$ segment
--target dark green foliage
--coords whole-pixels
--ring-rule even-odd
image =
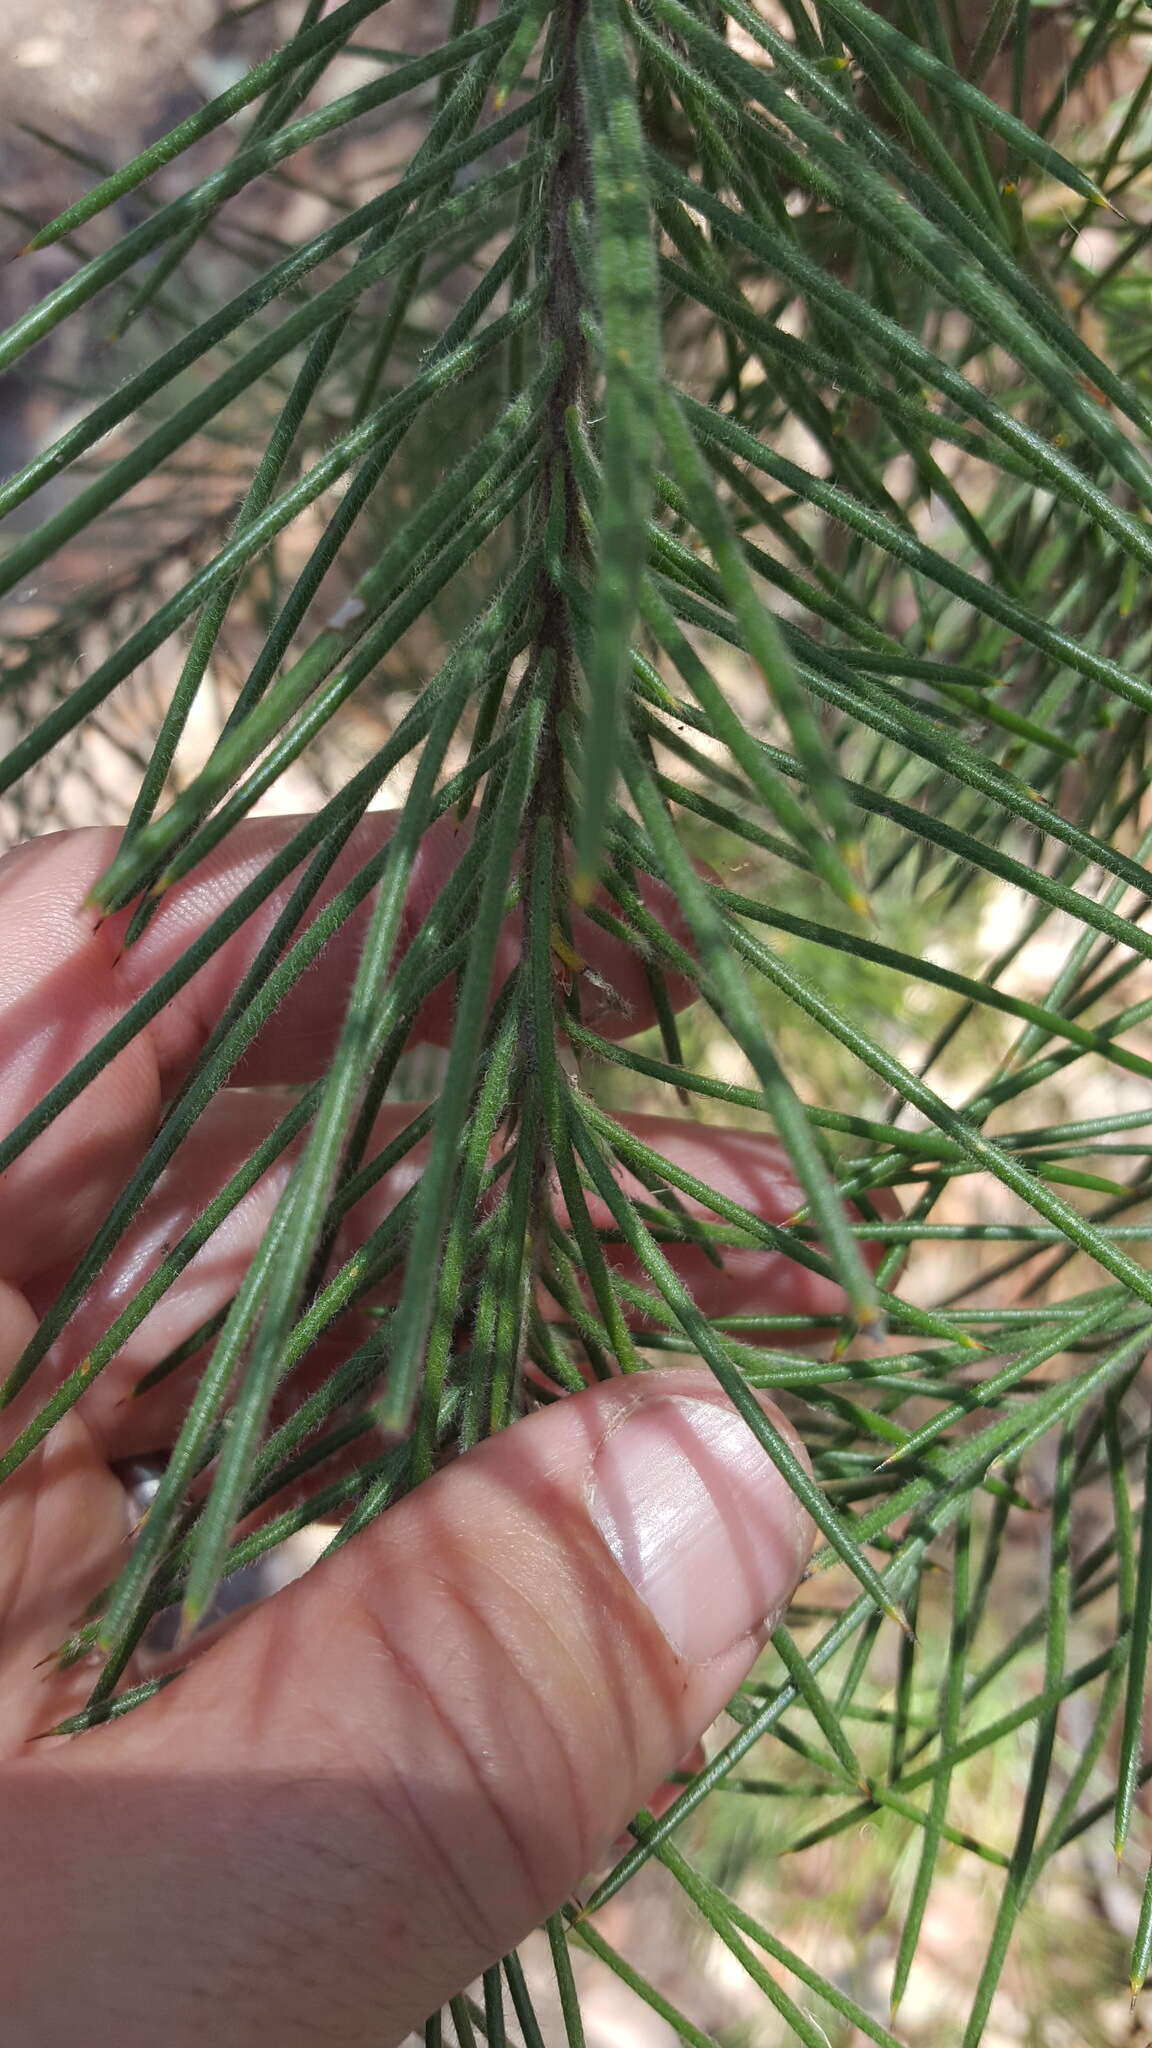
[[[100,909],[137,905],[132,930],[264,795],[364,709],[389,719],[286,849],[1,1146],[5,1168],[290,874],[295,890],[131,1180],[4,1389],[24,1386],[244,1049],[348,915],[374,902],[337,1053],[9,1449],[0,1478],[16,1470],[287,1144],[303,1147],[260,1251],[225,1314],[154,1504],[117,1580],[62,1654],[105,1659],[77,1730],[134,1708],[155,1686],[120,1689],[131,1650],[162,1607],[199,1622],[225,1576],[325,1517],[343,1542],[433,1468],[530,1405],[526,1357],[557,1389],[690,1353],[706,1361],[808,1506],[823,1536],[815,1577],[733,1710],[737,1729],[596,1888],[594,1909],[655,1858],[761,1997],[765,2040],[896,2042],[888,2023],[752,1915],[699,1813],[742,1809],[779,1854],[882,1820],[904,1858],[891,1916],[894,2008],[915,1976],[926,1910],[943,1870],[974,1863],[998,1889],[956,2042],[982,2039],[1026,1904],[1050,1862],[1096,1828],[1142,1876],[1143,1701],[1152,1615],[1152,1441],[1142,1363],[1152,1335],[1148,747],[1152,482],[1149,234],[1140,217],[1152,84],[1134,10],[1105,6],[1065,33],[1061,82],[1031,80],[1028,6],[927,7],[846,0],[528,0],[489,11],[459,0],[430,55],[372,54],[377,0],[346,0],[47,226],[30,246],[68,239],[72,274],[0,338],[0,369],[18,363],[64,324],[132,339],[127,366],[0,490],[9,530],[0,593],[20,592],[79,538],[132,535],[135,608],[82,680],[63,685],[102,599],[87,589],[50,628],[13,626],[2,683],[17,733],[0,775],[13,801],[161,655],[172,680],[119,853],[95,892]],[[418,109],[423,139],[401,175],[293,247],[250,234],[244,264],[212,268],[213,241],[282,165],[324,188],[323,153],[396,101]],[[806,1203],[774,1224],[646,1145],[615,1114],[638,1104],[776,1131]],[[687,1238],[709,1251],[768,1246],[842,1286],[843,1318],[705,1316],[668,1257]],[[586,908],[642,958],[660,1024],[644,1043],[618,1046],[582,1020],[571,917]],[[457,976],[456,1024],[433,1104],[381,1154],[372,1153],[374,1112],[401,1084],[411,1023],[445,979]],[[567,2043],[581,2048],[580,1958],[606,1963],[689,2044],[712,2039],[574,1910],[546,1929]],[[531,1983],[514,1956],[427,2026],[428,2043],[543,2039]],[[161,581],[143,510],[229,462],[240,489]],[[398,960],[404,896],[425,830],[449,814],[470,822],[455,876]],[[292,1408],[290,1370],[337,1316],[403,1271],[368,1341]],[[367,806],[399,771],[406,792],[397,832],[312,925],[303,920]],[[322,1285],[338,1223],[368,1187],[427,1135],[420,1183]],[[206,757],[186,766],[187,731],[235,634],[250,652]],[[1025,1742],[1011,1806],[970,1825],[957,1786]],[[782,1393],[812,1448],[813,1480],[765,1422],[752,1389]],[[319,1490],[240,1537],[243,1518],[308,1472]],[[666,932],[638,886],[648,876],[672,887],[688,941]],[[329,98],[314,89],[351,42],[366,82]],[[1102,116],[1075,98],[1112,63],[1126,80]],[[1139,1987],[1152,1955],[1152,1879],[1131,1965]],[[1090,1732],[1070,1759],[1061,1712],[1073,1700]],[[687,974],[700,1000],[677,1019],[667,977]],[[510,971],[497,942],[513,908],[524,938]],[[620,1277],[605,1247],[625,1244],[644,1284]],[[1018,1568],[1042,1533],[1043,1583]]]

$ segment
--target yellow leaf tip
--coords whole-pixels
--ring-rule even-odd
[[[197,1631],[203,1617],[203,1607],[199,1602],[194,1605],[185,1602],[181,1609],[178,1626],[173,1646],[174,1651],[179,1652],[187,1648],[190,1641]]]
[[[887,1320],[883,1313],[873,1302],[855,1302],[853,1306],[853,1320],[858,1334],[869,1342],[882,1343],[887,1335]]]
[[[586,969],[588,963],[578,951],[572,947],[555,921],[550,928],[550,944],[553,952],[568,971],[574,974],[582,974]]]
[[[1110,211],[1122,220],[1127,221],[1128,217],[1100,188],[1093,186],[1089,195],[1090,203],[1100,209],[1105,209]]]

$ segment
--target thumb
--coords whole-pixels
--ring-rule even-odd
[[[6,1832],[28,1846],[20,1908],[7,1918],[6,1998],[37,2040],[114,2038],[125,2048],[199,2042],[207,2015],[217,2048],[338,2041],[346,2048],[394,2042],[555,1910],[721,1709],[790,1596],[810,1549],[810,1526],[765,1452],[707,1375],[675,1370],[604,1383],[531,1416],[443,1471],[316,1570],[256,1611],[175,1686],[138,1714],[9,1774]],[[51,1955],[68,1955],[67,1983],[37,1951],[36,1930],[52,1924]],[[118,1881],[109,1899],[106,1875],[113,1840]]]

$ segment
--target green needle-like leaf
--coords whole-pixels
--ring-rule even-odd
[[[1129,1657],[1118,1760],[1118,1779],[1113,1841],[1117,1857],[1124,1855],[1143,1755],[1147,1660],[1152,1628],[1152,1432],[1149,1432],[1145,1460],[1143,1505],[1129,1647]]]
[[[632,634],[637,616],[646,553],[645,529],[653,494],[659,394],[662,378],[656,267],[650,212],[646,150],[625,53],[617,0],[590,0],[582,40],[582,78],[592,170],[592,223],[596,249],[595,282],[602,339],[604,476],[597,507],[597,559],[591,643],[586,668],[589,703],[577,834],[576,895],[585,901],[595,885],[619,766]]]
[[[942,1757],[954,1750],[958,1742],[969,1649],[969,1563],[971,1532],[968,1519],[960,1519],[955,1526],[952,1557],[952,1607],[947,1670],[940,1703],[939,1738]],[[941,1767],[932,1778],[931,1801],[912,1893],[904,1921],[891,1990],[891,2009],[894,2016],[906,1990],[935,1873],[947,1814],[952,1772]]]
[[[524,707],[498,802],[494,808],[483,885],[478,901],[468,965],[460,990],[451,1053],[433,1129],[433,1142],[420,1187],[404,1291],[391,1330],[389,1382],[380,1413],[386,1428],[404,1427],[410,1417],[431,1313],[438,1258],[456,1174],[456,1151],[479,1056],[500,928],[503,920],[519,828],[531,790],[544,715],[547,674]]]
[[[740,548],[712,488],[707,469],[679,405],[672,393],[663,393],[659,409],[660,427],[666,450],[694,522],[712,553],[727,600],[788,728],[794,749],[806,776],[812,800],[842,845],[850,838],[850,812],[784,640],[758,598]],[[808,853],[852,910],[867,909],[858,884],[846,868],[832,861],[818,839],[810,837]]]

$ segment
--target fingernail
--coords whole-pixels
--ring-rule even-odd
[[[615,1559],[675,1650],[689,1662],[704,1663],[727,1652],[754,1632],[774,1625],[790,1598],[811,1548],[810,1522],[785,1481],[742,1417],[730,1406],[707,1400],[671,1397],[638,1402],[601,1446],[594,1460],[590,1512]]]

